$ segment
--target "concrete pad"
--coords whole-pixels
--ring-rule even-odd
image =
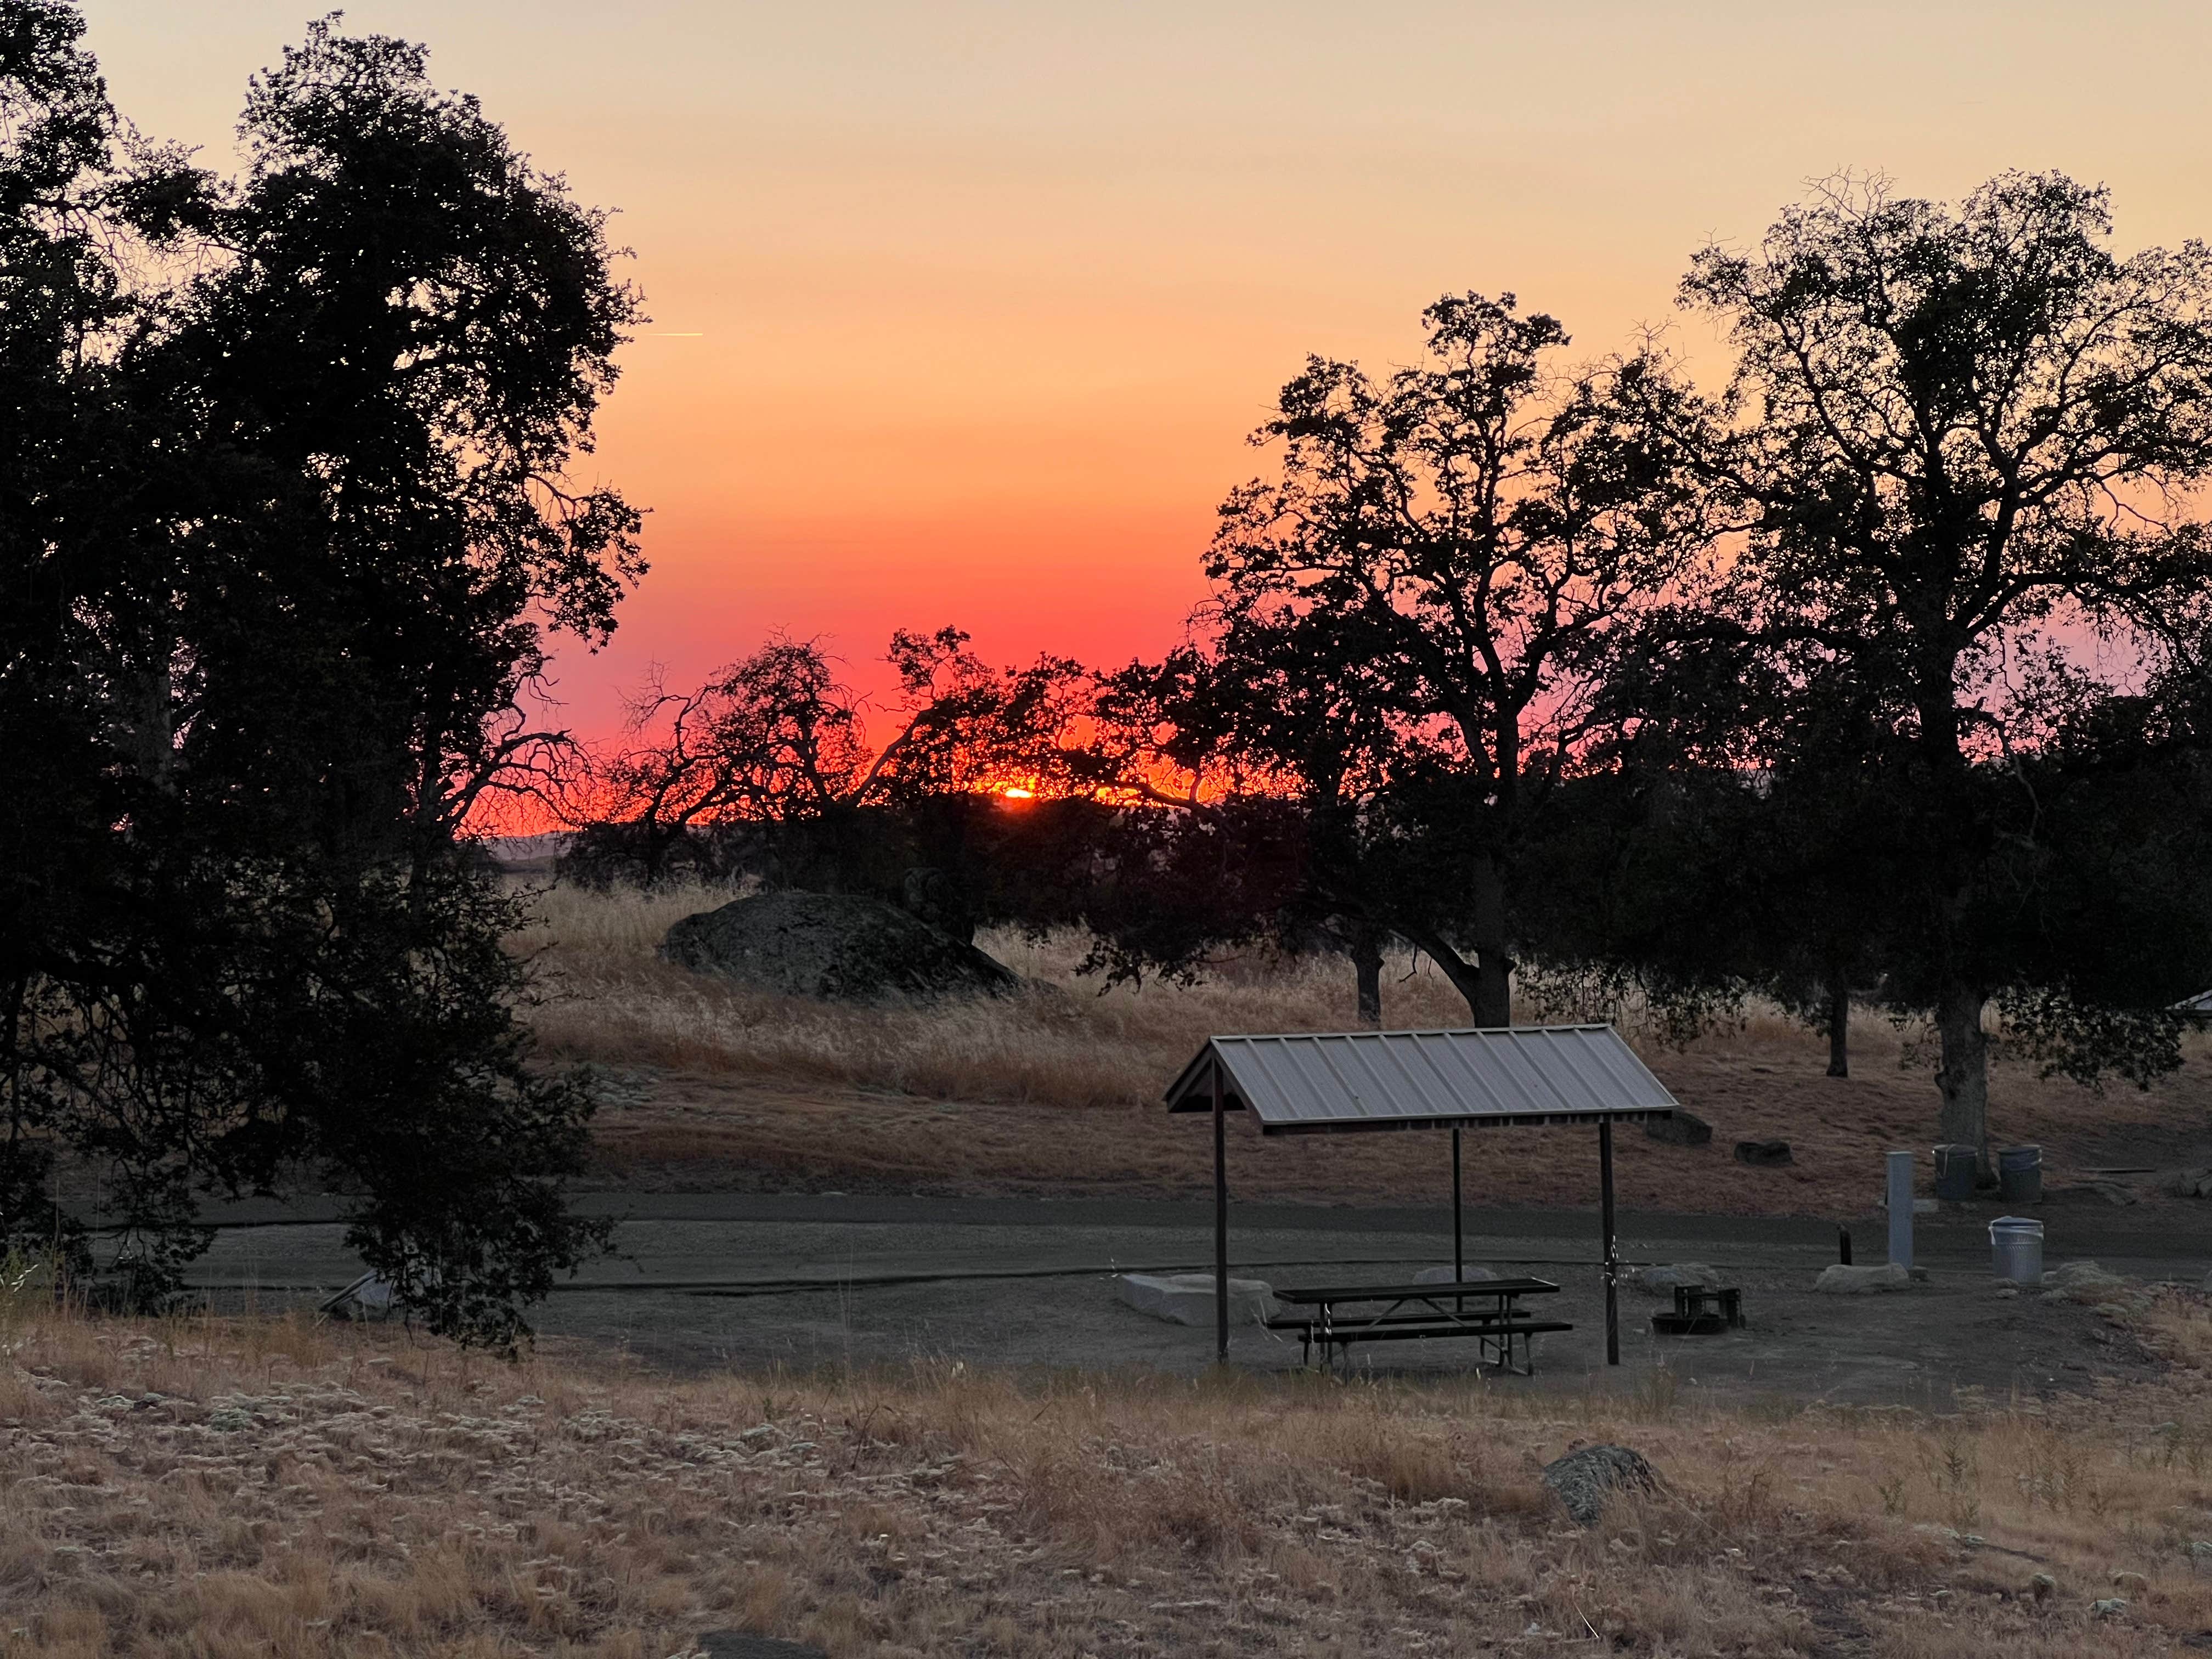
[[[1170,1275],[1121,1274],[1115,1279],[1116,1295],[1124,1304],[1157,1318],[1188,1326],[1212,1326],[1215,1322],[1216,1281],[1211,1273],[1186,1273]],[[1261,1323],[1275,1316],[1277,1306],[1269,1285],[1265,1281],[1232,1278],[1229,1282],[1231,1324],[1235,1325]]]

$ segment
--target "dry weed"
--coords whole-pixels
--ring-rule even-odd
[[[1598,1395],[1573,1401],[1463,1383],[991,1372],[928,1363],[897,1373],[656,1379],[581,1355],[495,1366],[390,1332],[270,1321],[89,1322],[15,1300],[1,1310],[9,1354],[0,1367],[0,1652],[15,1656],[557,1653],[657,1659],[726,1627],[807,1639],[848,1656],[1566,1653],[1966,1656],[2160,1652],[2212,1623],[2203,1469],[2211,1425],[2202,1373],[2100,1401],[2019,1405],[1936,1420],[1908,1412],[1648,1410]],[[1616,1503],[1595,1530],[1571,1526],[1535,1478],[1544,1461],[1597,1439],[1636,1444],[1663,1472],[1663,1492]],[[2202,1301],[2168,1297],[2152,1318],[2174,1350],[2212,1340]]]

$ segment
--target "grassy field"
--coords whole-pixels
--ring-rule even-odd
[[[1075,974],[1079,945],[994,935],[981,942],[1032,982],[1018,997],[915,1006],[851,1007],[764,995],[660,963],[653,951],[671,921],[721,899],[710,892],[600,896],[563,887],[544,895],[534,933],[550,997],[532,1015],[549,1055],[601,1066],[606,1102],[598,1132],[604,1176],[642,1185],[795,1187],[957,1193],[1197,1194],[1210,1181],[1206,1135],[1158,1112],[1159,1092],[1211,1032],[1345,1029],[1352,1020],[1349,965],[1250,958],[1220,963],[1194,988],[1158,984],[1108,991]],[[1620,1199],[1631,1207],[1700,1209],[1744,1213],[1863,1214],[1875,1197],[1884,1151],[1935,1139],[1934,1051],[1920,1034],[1863,1013],[1855,1032],[1853,1077],[1829,1079],[1819,1036],[1771,1014],[1674,1049],[1638,1029],[1632,1013],[1624,1028],[1680,1100],[1716,1126],[1713,1147],[1690,1151],[1629,1136],[1620,1166]],[[2001,1057],[1993,1073],[1993,1134],[2044,1145],[2049,1187],[2088,1195],[2087,1171],[2108,1165],[2212,1162],[2212,1071],[2200,1046],[2184,1071],[2148,1094],[2124,1086],[2096,1094]],[[1435,1138],[1380,1136],[1240,1143],[1235,1179],[1242,1196],[1331,1200],[1441,1199],[1446,1176]],[[1483,1202],[1535,1206],[1595,1201],[1594,1152],[1585,1133],[1517,1131],[1469,1150],[1472,1192]],[[1433,969],[1397,963],[1386,986],[1386,1022],[1395,1028],[1463,1025],[1466,1008]],[[1731,1161],[1730,1145],[1748,1139],[1788,1139],[1797,1160],[1787,1170],[1754,1170]]]
[[[653,1379],[605,1356],[543,1352],[514,1366],[409,1341],[402,1331],[270,1320],[86,1321],[32,1290],[0,1304],[0,1651],[13,1659],[149,1656],[556,1655],[649,1659],[692,1653],[702,1632],[739,1628],[819,1644],[836,1659],[876,1656],[1448,1655],[1866,1656],[1904,1659],[2181,1654],[2212,1625],[2212,1395],[2203,1371],[2212,1328],[2201,1297],[2134,1292],[2110,1310],[2173,1358],[2171,1382],[2040,1404],[1995,1401],[1947,1417],[1790,1406],[1726,1413],[1682,1403],[1663,1373],[1634,1398],[1569,1397],[1449,1383],[983,1373],[923,1362],[902,1373]],[[1595,1529],[1574,1527],[1536,1478],[1543,1463],[1583,1443],[1628,1443],[1658,1468],[1663,1492],[1616,1499]]]

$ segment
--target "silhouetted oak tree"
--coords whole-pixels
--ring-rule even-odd
[[[599,1231],[565,1213],[559,1181],[580,1163],[587,1103],[574,1082],[532,1068],[514,1007],[526,981],[504,945],[517,911],[459,843],[462,819],[489,791],[521,787],[562,745],[525,713],[550,626],[601,639],[637,562],[635,512],[615,494],[568,483],[635,301],[611,275],[601,220],[515,153],[473,100],[433,88],[419,48],[320,25],[252,88],[241,127],[247,171],[224,182],[129,138],[107,106],[72,7],[0,0],[1,310],[0,551],[10,596],[0,638],[0,735],[16,769],[0,846],[0,1101],[9,1135],[0,1220],[19,1243],[51,1242],[64,1227],[40,1192],[58,1146],[104,1175],[122,1296],[158,1297],[201,1242],[191,1223],[199,1192],[258,1188],[304,1169],[357,1195],[349,1237],[436,1330],[498,1342]]]
[[[1893,1000],[1931,1012],[1941,1035],[1943,1138],[1986,1145],[1986,1004],[2006,993],[2024,1020],[2053,1006],[2019,957],[2020,884],[2043,866],[2049,843],[2022,759],[2038,739],[2037,724],[2014,693],[2021,664],[2069,626],[2086,636],[2124,627],[2200,590],[2207,573],[2188,496],[2212,471],[2212,256],[2199,244],[2115,255],[2105,192],[2056,175],[2002,174],[1954,208],[1893,197],[1878,183],[1839,182],[1786,213],[1755,250],[1708,247],[1683,283],[1683,302],[1725,322],[1739,357],[1725,395],[1702,404],[1650,360],[1627,366],[1620,392],[1675,445],[1741,532],[1703,611],[1677,637],[1756,641],[1792,696],[1810,707],[1846,679],[1887,728],[1862,750],[1895,747],[1900,763],[1886,770],[1901,850],[1887,945]]]
[[[1353,364],[1313,358],[1254,440],[1280,447],[1277,471],[1231,495],[1206,563],[1217,591],[1209,617],[1221,665],[1280,692],[1280,720],[1246,721],[1255,756],[1316,781],[1357,842],[1364,897],[1388,908],[1372,919],[1429,951],[1462,994],[1478,1025],[1510,1024],[1514,861],[1551,786],[1571,768],[1615,634],[1668,586],[1700,545],[1697,495],[1601,380],[1560,381],[1547,367],[1567,336],[1548,315],[1519,313],[1512,296],[1443,298],[1427,311],[1425,360],[1377,383]],[[1313,770],[1334,708],[1362,711],[1357,763],[1334,783]],[[1368,796],[1346,816],[1345,781],[1355,776]],[[1301,660],[1291,676],[1272,667],[1288,644]]]

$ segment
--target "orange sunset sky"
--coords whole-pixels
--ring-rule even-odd
[[[697,0],[362,0],[346,23],[428,42],[438,81],[474,92],[542,166],[566,173],[580,198],[611,207],[655,322],[630,346],[591,467],[647,507],[651,574],[606,653],[561,658],[561,693],[583,731],[610,730],[620,691],[657,659],[680,680],[750,649],[771,628],[827,635],[865,681],[890,628],[960,623],[996,660],[1051,651],[1107,660],[1170,644],[1201,588],[1196,562],[1224,490],[1257,467],[1243,439],[1307,350],[1403,362],[1422,306],[1446,289],[1510,290],[1562,318],[1590,356],[1619,347],[1639,325],[1673,323],[1673,283],[1701,240],[1753,239],[1811,175],[1884,169],[1907,191],[1949,197],[2002,167],[2058,167],[2114,186],[2123,246],[2212,234],[2212,9],[2189,4],[1455,4],[747,3]],[[86,0],[91,37],[120,106],[143,129],[225,163],[246,77],[300,34],[311,7],[259,0]],[[1710,367],[1721,360],[1701,324],[1674,323],[1680,343]]]

